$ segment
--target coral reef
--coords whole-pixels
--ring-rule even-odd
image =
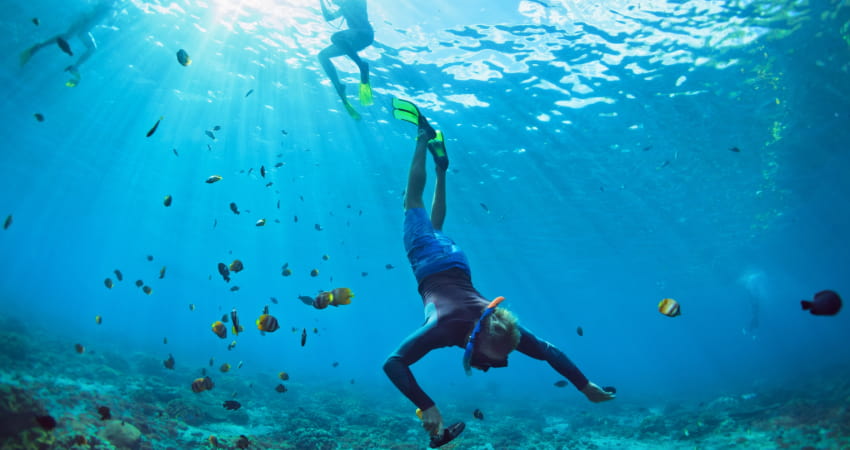
[[[119,450],[139,450],[141,443],[141,431],[131,424],[121,420],[109,420],[106,424],[97,434],[99,438],[110,443]]]

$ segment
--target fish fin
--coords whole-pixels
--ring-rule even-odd
[[[804,300],[801,300],[801,304],[802,310],[808,310],[812,309],[813,305],[814,305],[813,302]]]

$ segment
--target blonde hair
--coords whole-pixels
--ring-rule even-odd
[[[510,311],[499,306],[486,320],[486,336],[487,346],[494,351],[500,353],[507,355],[512,351],[516,349],[520,340],[520,334],[517,317]]]

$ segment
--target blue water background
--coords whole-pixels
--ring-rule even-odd
[[[127,3],[114,22],[93,30],[101,48],[84,67],[78,88],[64,87],[71,58],[49,46],[20,69],[19,51],[59,31],[89,4],[37,0],[6,5],[2,22],[0,215],[13,214],[13,224],[0,234],[0,313],[25,322],[92,350],[176,358],[179,367],[206,367],[209,357],[245,367],[215,377],[273,377],[282,369],[311,389],[347,384],[407,404],[381,371],[383,360],[422,320],[422,306],[401,244],[402,198],[415,129],[392,118],[388,106],[392,95],[415,100],[446,136],[451,163],[446,230],[468,253],[476,286],[488,298],[503,294],[524,325],[561,348],[595,383],[618,386],[619,401],[686,399],[752,392],[766,385],[797,384],[848,361],[849,316],[812,317],[798,303],[824,288],[850,295],[849,235],[850,45],[847,2],[605,2],[601,4],[514,2],[369,3],[377,44],[363,52],[372,69],[375,106],[358,108],[364,120],[348,118],[315,58],[336,29],[323,21],[317,3],[229,6],[219,2]],[[480,403],[553,398],[552,383],[561,378],[544,363],[512,354],[509,369],[463,375],[460,349],[435,350],[412,369],[439,406],[464,397]],[[351,305],[317,312],[296,298],[344,285],[357,294]],[[233,351],[209,331],[211,322],[236,307],[246,328]],[[252,324],[267,303],[283,329],[262,337]],[[242,259],[246,269],[224,284],[215,264]],[[353,102],[357,80],[353,63],[336,59]],[[679,300],[683,315],[668,319],[655,306],[667,296]],[[587,402],[570,388],[553,393],[565,402]],[[102,282],[119,268],[126,278],[109,291]],[[174,55],[182,47],[194,58],[192,66],[179,66]],[[154,288],[150,297],[132,284],[137,278]],[[754,301],[759,305],[758,328],[750,329]],[[305,347],[299,345],[301,328],[313,329]],[[153,137],[144,136],[160,116],[165,117]],[[203,183],[213,173],[224,177],[218,184]],[[203,132],[220,125],[215,142]],[[284,262],[294,271],[291,277],[280,276]],[[173,195],[173,206],[163,207],[163,196]]]

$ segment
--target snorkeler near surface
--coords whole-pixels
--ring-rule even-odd
[[[101,0],[91,9],[77,18],[66,31],[34,45],[23,51],[20,56],[20,65],[24,66],[41,49],[55,43],[61,51],[71,56],[75,56],[69,41],[75,36],[83,43],[85,50],[74,63],[64,69],[73,76],[65,84],[69,87],[75,87],[81,79],[79,69],[94,53],[97,49],[97,44],[91,32],[95,27],[110,15],[114,16],[120,0]]]
[[[449,162],[442,133],[433,129],[414,104],[405,100],[393,99],[394,117],[417,125],[418,133],[404,200],[404,243],[425,307],[426,323],[405,339],[386,361],[383,368],[396,387],[417,406],[422,425],[431,434],[431,447],[436,448],[452,440],[464,430],[463,421],[444,428],[442,416],[435,403],[416,382],[410,367],[433,349],[455,346],[465,349],[462,362],[465,371],[470,375],[472,367],[486,372],[492,367],[506,367],[509,353],[516,350],[535,359],[546,361],[560,374],[569,380],[592,402],[601,402],[614,399],[616,390],[612,387],[602,388],[589,381],[564,353],[548,342],[539,339],[520,324],[512,313],[500,305],[503,296],[489,302],[472,284],[468,261],[460,247],[442,232],[446,211],[446,171]],[[426,151],[430,151],[436,164],[436,181],[430,218],[426,214],[422,195],[426,182]]]
[[[374,40],[374,31],[368,19],[366,0],[320,0],[323,15],[328,22],[342,16],[349,28],[335,33],[331,37],[332,44],[319,53],[318,58],[347,111],[354,119],[359,120],[360,115],[346,98],[345,87],[340,80],[331,59],[343,55],[347,56],[358,66],[360,73],[359,99],[362,105],[367,106],[372,104],[372,93],[369,78],[369,65],[359,57],[358,52],[372,44]],[[336,4],[336,8],[332,8],[332,4]]]

